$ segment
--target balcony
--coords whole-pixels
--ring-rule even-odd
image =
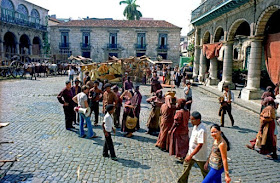
[[[120,45],[118,44],[107,44],[107,49],[110,50],[118,50],[122,49]]]
[[[22,26],[38,29],[43,31],[47,31],[47,26],[44,26],[37,22],[40,22],[40,20],[33,18],[32,17],[30,22],[28,19],[26,19],[17,17],[18,15],[18,13],[14,11],[3,9],[5,8],[1,8],[1,12],[2,11],[0,20],[3,22],[17,25]],[[5,11],[5,15],[4,13]]]
[[[70,43],[59,43],[59,48],[62,49],[69,49],[70,47]]]
[[[91,45],[89,43],[85,44],[86,43],[80,43],[80,46],[82,50],[91,50]]]
[[[139,51],[145,51],[147,46],[147,44],[135,44],[135,49]]]
[[[167,52],[169,48],[168,49],[168,44],[164,45],[157,45],[157,51],[160,52]]]
[[[197,25],[201,25],[218,17],[234,9],[239,7],[244,4],[250,1],[251,0],[207,0],[204,2],[198,7],[194,10],[192,11],[191,16],[191,23]]]

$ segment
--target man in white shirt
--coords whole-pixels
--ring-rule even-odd
[[[207,160],[207,131],[205,127],[201,122],[201,115],[198,111],[194,111],[191,116],[190,118],[193,125],[194,126],[192,132],[191,137],[189,143],[189,150],[187,155],[184,161],[184,168],[183,172],[181,176],[178,180],[178,183],[187,183],[188,181],[188,177],[191,169],[195,162],[201,170],[203,177],[207,177],[206,176],[208,172],[209,171],[204,169],[204,166]]]
[[[70,80],[73,85],[73,80],[75,72],[73,68],[70,66],[68,72],[69,80],[69,82]]]
[[[88,137],[91,138],[97,138],[97,137],[93,131],[91,122],[90,117],[91,116],[85,116],[84,114],[80,113],[79,112],[80,116],[80,123],[79,125],[80,129],[79,134],[80,132],[80,137],[82,138],[86,137],[84,130],[84,122],[85,120],[87,125],[88,131]],[[85,85],[81,87],[82,92],[73,97],[73,101],[78,104],[78,107],[83,108],[88,108],[89,106],[87,101],[88,97],[87,96],[89,92],[89,88]]]
[[[104,120],[102,125],[104,134],[105,135],[105,139],[103,149],[103,157],[109,157],[108,151],[110,151],[111,159],[115,161],[117,161],[117,158],[115,154],[113,142],[111,136],[112,129],[115,134],[115,128],[112,126],[114,125],[112,116],[111,115],[115,112],[115,108],[113,104],[109,104],[106,106],[106,110],[107,112],[105,116],[104,115]]]
[[[231,121],[232,126],[234,126],[234,121],[233,117],[231,113],[231,103],[234,102],[234,95],[232,91],[230,90],[229,89],[227,85],[226,85],[223,87],[224,91],[224,96],[223,94],[224,99],[222,103],[221,101],[221,125],[219,126],[224,127],[224,116],[226,113],[227,112]]]

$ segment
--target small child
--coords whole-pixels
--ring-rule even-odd
[[[115,108],[113,104],[110,104],[106,106],[106,110],[107,112],[104,118],[102,126],[103,127],[103,131],[105,136],[105,140],[103,150],[103,157],[109,157],[108,151],[110,151],[111,157],[112,160],[117,161],[117,158],[115,154],[113,142],[111,136],[111,131],[113,130],[114,134],[116,132],[114,127],[113,126],[113,119],[111,115],[112,114],[115,112]]]

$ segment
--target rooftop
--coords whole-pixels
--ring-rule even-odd
[[[158,28],[176,28],[181,29],[181,28],[170,23],[166,21],[162,20],[94,20],[88,19],[90,20],[72,20],[68,22],[64,22],[54,26],[63,27],[104,27],[117,28],[121,27],[134,28],[151,28],[149,27]]]

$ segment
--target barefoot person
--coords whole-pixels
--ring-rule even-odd
[[[208,169],[208,165],[210,166],[210,170],[206,177],[205,178],[202,183],[214,183],[212,182],[218,183],[222,183],[221,175],[224,171],[225,173],[225,182],[228,183],[232,180],[231,179],[229,175],[229,172],[227,158],[227,153],[230,149],[230,145],[228,140],[225,136],[221,130],[219,125],[214,124],[210,129],[211,129],[211,135],[214,139],[214,143],[213,144],[210,156],[207,161],[204,167],[206,171]]]

